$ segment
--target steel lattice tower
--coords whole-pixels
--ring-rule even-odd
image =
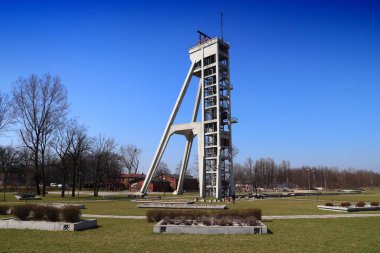
[[[231,124],[238,122],[231,115],[231,91],[233,88],[230,83],[229,48],[229,44],[218,38],[212,38],[198,31],[199,35],[199,40],[197,44],[189,50],[190,59],[192,63],[175,105],[169,119],[157,150],[142,187],[140,190],[140,194],[144,195],[161,159],[171,135],[176,134],[184,135],[186,139],[185,151],[183,157],[179,178],[178,186],[174,194],[182,194],[183,183],[187,168],[191,149],[194,137],[198,135],[198,161],[200,197],[210,196],[218,198],[224,197],[228,194],[234,194],[233,162],[232,151],[232,133]],[[173,124],[192,77],[199,78],[199,85],[191,122],[186,124]],[[197,122],[197,117],[201,100],[202,120]]]

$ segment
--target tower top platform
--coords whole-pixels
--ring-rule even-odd
[[[227,47],[229,48],[229,43],[225,41],[218,37],[214,37],[216,38],[210,38],[200,39],[197,43],[196,45],[192,46],[189,50],[189,52],[190,54],[197,51],[202,48],[205,47],[209,46],[213,44],[218,43],[222,44]]]

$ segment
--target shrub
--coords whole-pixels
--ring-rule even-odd
[[[372,201],[374,202],[370,202],[370,206],[379,206],[379,202],[378,202]]]
[[[33,205],[32,207],[33,215],[36,220],[42,220],[44,217],[46,213],[46,206],[38,205]]]
[[[333,203],[329,202],[325,203],[325,206],[334,206]]]
[[[254,226],[257,225],[257,219],[254,217],[248,217],[246,220],[246,224],[250,226]]]
[[[147,221],[150,222],[157,222],[161,220],[165,216],[164,213],[160,210],[148,210],[146,213]]]
[[[31,212],[33,209],[33,205],[18,205],[13,208],[13,214],[18,218],[21,220],[26,220],[29,216]]]
[[[340,203],[340,206],[343,207],[347,207],[351,206],[351,203],[349,202],[344,202]]]
[[[228,223],[227,217],[223,217],[215,219],[214,224],[221,226],[226,226]]]
[[[9,210],[9,206],[5,205],[0,205],[0,215],[6,215],[8,210]]]
[[[54,222],[59,220],[59,212],[58,208],[51,206],[46,206],[45,209],[45,213],[48,220]]]
[[[364,207],[365,206],[365,202],[361,201],[357,203],[356,202],[356,207]]]
[[[249,217],[253,217],[257,219],[257,220],[261,220],[262,216],[262,212],[261,209],[246,209],[242,210],[222,210],[224,211],[216,210],[212,211],[206,210],[148,210],[146,214],[147,220],[149,222],[157,222],[161,220],[165,217],[169,219],[175,219],[181,217],[183,217],[188,220],[198,220],[202,217],[214,217],[218,219],[225,217],[230,217],[228,218],[233,220],[240,219],[245,219]]]
[[[70,206],[63,208],[61,211],[62,217],[64,221],[69,222],[75,222],[79,221],[79,220],[81,213],[80,209],[78,207],[74,206]]]
[[[209,217],[204,216],[203,218],[202,216],[201,223],[202,223],[207,226],[210,226],[211,224],[211,218]]]

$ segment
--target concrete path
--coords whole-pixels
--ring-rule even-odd
[[[336,218],[347,218],[368,217],[380,217],[380,214],[327,214],[325,215],[295,215],[273,216],[263,216],[262,219],[265,220],[288,219],[315,219]],[[146,217],[144,216],[126,216],[106,215],[84,214],[82,214],[83,217],[94,218],[105,218],[126,219],[146,219]]]
[[[109,215],[103,215],[87,214],[83,214],[80,216],[84,217],[93,218],[106,218],[123,219],[146,219],[146,216],[125,216]]]
[[[264,216],[261,218],[266,219],[311,219],[316,219],[335,218],[347,218],[366,217],[380,217],[380,214],[327,214],[325,215],[295,215],[275,216]]]

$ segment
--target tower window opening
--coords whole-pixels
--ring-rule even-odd
[[[215,123],[208,123],[210,124],[205,124],[205,131],[206,133],[215,132],[217,129],[217,124]]]
[[[197,61],[199,62],[196,62],[194,66],[194,70],[200,69],[202,65],[201,62],[202,61]]]
[[[209,65],[213,63],[215,63],[216,59],[215,54],[210,56],[209,56],[205,58],[204,59],[204,64],[205,66]]]
[[[205,105],[206,109],[208,107],[215,106],[216,104],[216,100],[215,96],[213,97],[212,97],[205,99]]]
[[[211,67],[204,70],[204,76],[208,76],[216,73],[216,67],[214,66],[215,67]]]
[[[205,87],[206,87],[208,86],[216,83],[216,76],[214,75],[212,76],[206,77],[204,80]]]
[[[216,87],[209,87],[205,88],[205,94],[206,98],[208,96],[215,95],[216,93]]]
[[[216,111],[216,109],[214,108],[209,108],[211,109],[206,109],[205,112],[205,118],[206,122],[208,120],[212,120],[217,118]]]

